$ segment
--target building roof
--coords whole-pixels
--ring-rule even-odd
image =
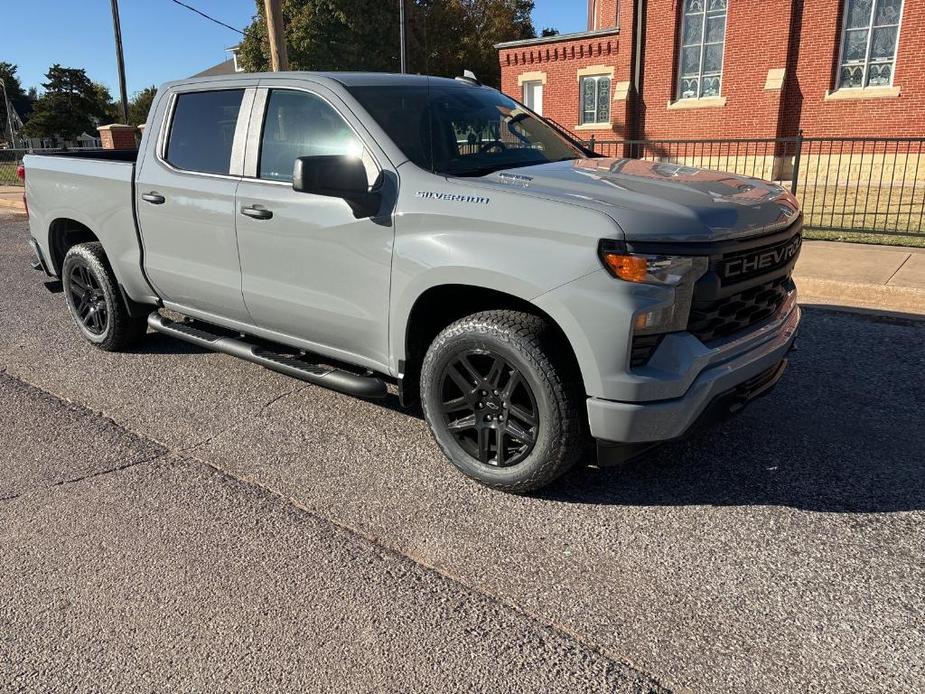
[[[604,36],[620,33],[619,27],[606,29],[571,33],[567,34],[559,34],[552,36],[542,37],[499,43],[494,46],[497,49],[513,48],[517,47],[542,44]]]
[[[236,74],[235,61],[233,57],[220,63],[191,76],[193,77],[201,77]]]

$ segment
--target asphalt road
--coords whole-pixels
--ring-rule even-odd
[[[728,424],[619,470],[580,469],[541,495],[528,498],[497,494],[466,480],[443,460],[421,420],[389,401],[383,407],[312,387],[242,362],[151,334],[134,354],[106,354],[84,344],[71,324],[61,294],[50,293],[30,268],[24,221],[0,215],[0,690],[548,691],[847,692],[918,690],[925,676],[925,325],[807,308],[799,349],[780,387]]]

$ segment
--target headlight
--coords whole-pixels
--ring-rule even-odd
[[[695,261],[707,259],[687,256],[642,255],[619,253],[608,251],[603,251],[602,256],[605,266],[613,276],[626,281],[649,284],[676,286],[683,283],[694,269]]]
[[[624,249],[602,242],[600,248],[600,257],[605,267],[611,275],[623,281],[664,287],[673,290],[673,300],[648,311],[637,313],[634,319],[634,332],[639,335],[662,333],[684,330],[687,324],[692,300],[694,284],[708,270],[709,262],[707,257],[639,254],[629,253]]]

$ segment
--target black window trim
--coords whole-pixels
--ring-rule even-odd
[[[257,83],[233,84],[228,83],[207,88],[203,85],[191,85],[187,88],[176,89],[170,93],[155,152],[157,161],[172,172],[177,174],[224,179],[238,181],[242,179],[245,140],[248,130],[249,121],[257,88]],[[167,161],[167,151],[173,127],[175,113],[180,96],[215,91],[242,91],[242,98],[233,143],[228,175],[180,168]],[[240,160],[236,167],[236,158]],[[237,167],[239,173],[233,173]]]

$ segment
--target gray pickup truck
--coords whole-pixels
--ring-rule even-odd
[[[418,401],[443,453],[465,474],[495,488],[525,493],[549,483],[587,454],[594,438],[600,464],[623,460],[738,410],[779,381],[801,320],[791,273],[800,249],[802,217],[795,199],[779,186],[756,179],[658,162],[596,156],[514,100],[470,79],[349,73],[272,73],[183,80],[166,84],[157,92],[139,150],[27,156],[24,163],[30,228],[37,266],[62,281],[68,308],[84,338],[105,350],[120,350],[142,338],[148,328],[256,363],[311,383],[366,398],[385,397],[392,382],[404,406]]]

